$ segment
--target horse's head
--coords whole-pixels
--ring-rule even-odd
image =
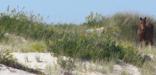
[[[144,30],[146,25],[146,17],[144,18],[140,17],[140,22],[139,26],[140,30]]]

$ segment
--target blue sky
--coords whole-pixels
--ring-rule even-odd
[[[28,12],[32,12],[35,14],[41,14],[41,16],[43,16],[45,21],[51,23],[49,22],[58,23],[58,22],[65,23],[81,23],[85,21],[85,17],[91,13],[89,12],[96,12],[107,16],[108,15],[112,15],[118,12],[126,12],[139,13],[148,15],[156,17],[156,0],[0,0],[0,12],[5,11],[8,6],[8,4],[11,8],[15,8],[19,7],[20,8],[25,7],[24,10],[24,11]],[[49,16],[48,18],[46,17]]]

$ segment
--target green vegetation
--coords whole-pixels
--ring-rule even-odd
[[[10,50],[1,50],[0,53],[0,63],[7,64],[14,64],[15,62],[15,61],[12,57],[12,55],[10,55],[11,50],[10,52]]]
[[[24,46],[29,48],[23,48],[25,49],[29,49],[29,51],[45,52],[48,51],[55,53],[55,55],[63,55],[75,58],[79,58],[85,60],[99,60],[104,61],[117,60],[119,59],[124,61],[128,63],[132,63],[132,64],[141,66],[144,62],[135,45],[136,43],[136,31],[139,15],[135,14],[122,13],[114,14],[116,15],[110,17],[106,17],[96,13],[94,16],[94,13],[93,13],[87,17],[87,19],[85,23],[79,25],[71,24],[47,24],[42,22],[41,17],[40,17],[33,15],[27,15],[26,13],[22,12],[16,12],[15,10],[11,10],[7,12],[9,13],[1,13],[0,18],[0,40],[4,42],[5,42],[3,39],[7,39],[5,36],[6,33],[12,34],[23,37],[27,40],[33,40],[33,42],[27,44]],[[105,30],[100,35],[100,36],[96,33],[86,33],[86,30],[90,28],[96,28],[98,27],[104,27]],[[12,42],[8,41],[6,42],[11,43]],[[42,41],[40,42],[35,42],[37,41]],[[28,51],[23,51],[26,52]]]
[[[43,42],[31,42],[33,43],[29,43],[27,46],[27,48],[26,46],[23,50],[26,52],[30,51],[31,52],[46,52],[47,48],[46,44]],[[24,49],[25,49],[26,50],[24,50]],[[29,51],[26,51],[27,50]]]

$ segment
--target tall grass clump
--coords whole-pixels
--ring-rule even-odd
[[[143,59],[135,48],[131,46],[126,46],[119,43],[109,36],[105,35],[100,36],[100,37],[95,34],[88,35],[81,33],[83,34],[77,33],[63,33],[65,34],[61,38],[50,43],[48,43],[49,49],[51,51],[57,54],[59,54],[67,56],[76,58],[80,58],[84,60],[103,60],[107,61],[114,60],[122,60],[128,63],[131,63],[137,65],[141,65],[143,63]]]
[[[19,12],[13,9],[14,10],[11,10],[6,13],[0,13],[0,29],[1,27],[0,32],[3,33],[10,33],[19,35],[27,38],[36,39],[45,39],[50,38],[53,33],[53,28],[49,26],[48,27],[46,23],[43,23],[39,20],[37,20],[41,18],[40,17],[35,15],[27,15],[27,14],[23,12]]]

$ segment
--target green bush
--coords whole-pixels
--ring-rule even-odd
[[[30,42],[25,44],[21,47],[21,52],[47,52],[47,47],[45,43],[43,42],[45,41],[32,41],[34,42]]]
[[[31,44],[30,43],[30,47],[31,51],[40,52],[45,52],[47,48],[47,46],[42,42],[35,42]]]
[[[122,56],[120,56],[120,60],[121,59],[126,62],[129,63],[135,64],[139,66],[142,66],[144,62],[145,62],[143,56],[142,58],[140,51],[139,53],[138,49],[133,46],[132,43],[128,42],[124,42],[126,41],[122,42],[120,46],[121,46],[122,50]]]
[[[76,33],[66,33],[61,39],[55,40],[56,41],[51,44],[53,45],[49,44],[48,44],[50,51],[54,52],[54,53],[63,55],[73,57],[80,58],[84,60],[92,60],[90,59],[97,60],[104,60],[109,61],[113,59],[114,60],[115,60],[119,59],[124,61],[128,63],[132,63],[136,65],[139,65],[143,63],[143,59],[138,52],[133,46],[126,46],[121,44],[114,40],[109,36],[105,35],[99,37],[99,36],[93,34],[89,35],[84,35]]]

